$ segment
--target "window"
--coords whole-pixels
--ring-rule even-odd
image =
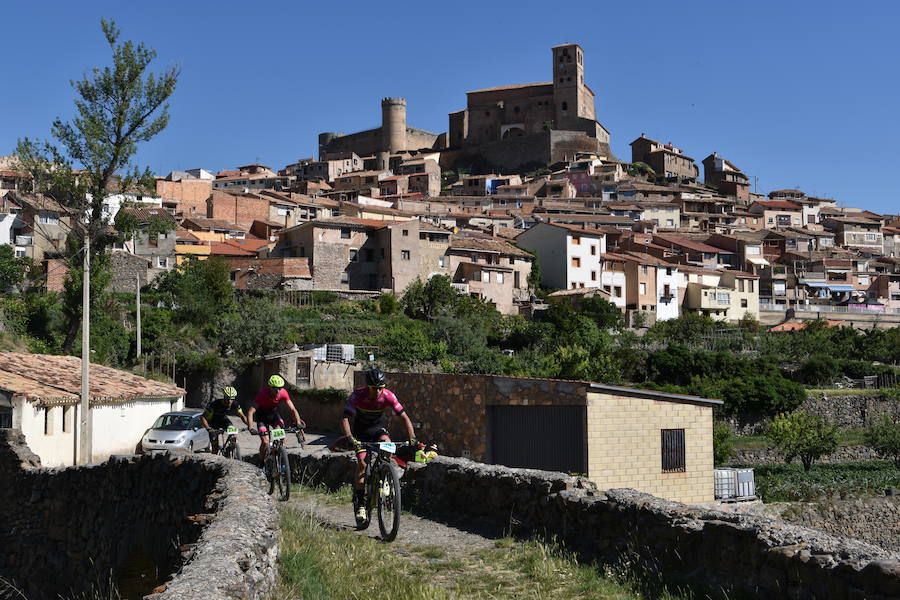
[[[665,268],[665,273],[667,276],[671,276],[672,274],[672,268],[667,268],[669,267]]]
[[[349,276],[347,272],[342,272],[340,278],[341,283],[348,283],[349,279]]]
[[[611,291],[611,286],[607,285],[605,285],[604,284],[603,289],[605,292],[610,293]]]
[[[622,290],[621,286],[614,286],[613,291],[613,296],[618,298],[622,297]]]
[[[747,308],[748,306],[748,301],[745,299],[741,299],[741,308]]]
[[[342,228],[340,232],[340,237],[343,239],[348,239],[351,237],[351,233],[350,229]]]
[[[591,279],[592,281],[596,281],[596,271],[592,270],[591,273]]]
[[[666,222],[667,227],[674,227],[674,220],[672,219],[667,219]]]
[[[681,472],[685,472],[686,468],[685,459],[685,429],[662,429],[661,432],[662,473]]]
[[[277,208],[275,213],[279,216],[288,216],[290,213],[289,209],[283,208]]]
[[[424,232],[420,232],[419,235],[419,239],[422,240],[426,240],[427,238],[427,234]]]
[[[572,244],[575,245],[580,245],[581,240],[580,236],[577,236],[573,235],[572,238]]]
[[[753,293],[754,291],[754,281],[752,280],[748,280],[747,282],[748,288],[747,292]]]
[[[490,281],[490,272],[486,271],[484,271],[480,274],[482,275],[481,281],[487,283],[491,282]]]
[[[406,260],[410,260],[410,251],[408,250],[401,250],[401,259]]]
[[[590,253],[592,256],[596,255],[597,247],[596,245],[591,245],[590,248]]]
[[[743,279],[737,279],[738,289],[739,292],[744,292],[744,287],[745,287]]]
[[[26,255],[26,251],[23,249],[16,249],[15,252],[15,256],[18,258],[24,258]]]
[[[44,412],[44,435],[52,435],[53,431],[53,415],[52,413],[53,407],[45,407]]]
[[[642,282],[640,283],[639,284],[639,293],[642,295],[646,294],[646,283]]]
[[[443,256],[439,256],[438,259],[438,266],[443,269],[446,265],[445,257]]]
[[[503,284],[504,282],[504,274],[502,273],[497,273],[496,276],[496,282],[499,284]]]
[[[405,229],[402,230],[402,235],[405,237],[409,235],[409,230]]]
[[[573,257],[571,260],[571,266],[575,268],[580,268],[581,266],[581,262],[580,257]]]
[[[641,268],[641,274],[643,275],[647,275],[648,273],[648,266],[644,265],[642,265]]]
[[[158,256],[157,259],[157,264],[158,268],[168,268],[168,257],[162,256]]]
[[[69,422],[71,410],[71,406],[62,406],[62,418],[61,422],[62,432],[69,432],[72,428],[70,422]]]
[[[13,423],[12,414],[12,409],[7,407],[0,407],[0,429],[7,429],[12,428]]]
[[[349,251],[349,258],[350,262],[357,262],[358,260],[358,249],[352,248]]]
[[[566,111],[568,110],[568,106],[566,101],[563,101],[561,105],[561,110]]]
[[[39,215],[39,222],[42,224],[46,224],[59,225],[59,218],[58,214],[50,212],[41,212]]]

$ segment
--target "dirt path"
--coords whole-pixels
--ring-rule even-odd
[[[433,546],[441,549],[449,555],[469,555],[481,550],[494,547],[496,540],[463,530],[438,522],[426,519],[404,511],[401,517],[399,534],[392,544],[398,553],[402,554],[411,549],[426,546]],[[355,523],[349,499],[321,494],[298,487],[292,490],[292,498],[288,504],[311,515],[327,527],[345,530],[356,530]],[[381,539],[376,518],[373,514],[373,521],[369,528],[356,533],[373,539]]]

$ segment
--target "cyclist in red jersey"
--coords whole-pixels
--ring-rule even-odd
[[[261,388],[254,399],[246,415],[249,429],[251,433],[258,433],[253,424],[257,424],[260,441],[259,455],[261,464],[265,464],[266,455],[269,441],[268,431],[270,426],[277,427],[283,427],[284,423],[278,412],[278,405],[283,402],[290,410],[295,424],[301,427],[306,427],[285,388],[285,380],[278,374],[271,376],[268,381],[268,385]]]
[[[354,512],[358,522],[366,519],[365,508],[362,501],[364,492],[363,488],[365,467],[365,453],[359,442],[391,441],[388,432],[384,427],[384,411],[389,408],[403,420],[409,440],[410,445],[415,448],[417,444],[414,429],[411,421],[394,394],[386,388],[386,378],[384,373],[376,368],[366,372],[366,386],[356,389],[348,396],[341,422],[341,427],[344,437],[335,444],[340,445],[342,441],[350,444],[355,450],[358,462],[354,482]]]

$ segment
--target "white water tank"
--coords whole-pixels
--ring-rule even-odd
[[[355,345],[351,344],[329,344],[327,347],[327,360],[331,362],[352,362],[355,358]]]
[[[755,489],[755,478],[753,468],[718,468],[714,470],[714,496],[716,500],[730,501],[745,500],[752,500],[756,498]]]

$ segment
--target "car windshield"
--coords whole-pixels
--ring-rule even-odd
[[[187,415],[177,415],[167,414],[159,417],[153,425],[152,429],[174,430],[184,430],[191,429],[192,417]]]

